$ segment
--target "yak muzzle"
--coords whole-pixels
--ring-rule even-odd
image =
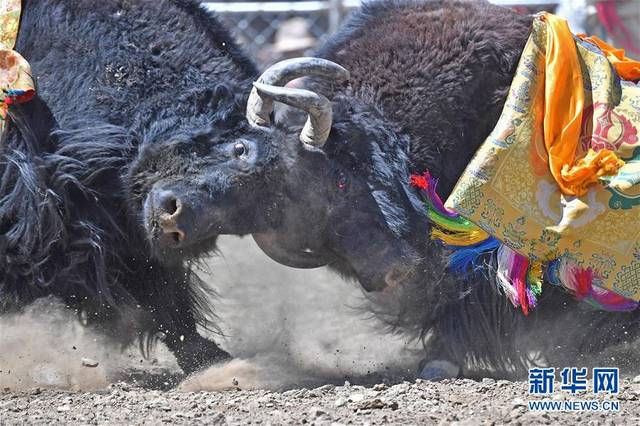
[[[194,238],[194,231],[192,209],[185,197],[181,197],[176,191],[164,189],[154,189],[149,194],[145,203],[144,209],[145,223],[148,232],[154,243],[166,247],[180,247],[189,243],[190,239]]]

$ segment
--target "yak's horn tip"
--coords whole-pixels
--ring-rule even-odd
[[[256,90],[258,92],[264,92],[268,90],[269,85],[264,83],[258,82],[252,82],[253,86]]]

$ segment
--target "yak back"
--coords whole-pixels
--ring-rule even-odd
[[[441,196],[447,196],[477,149],[497,123],[522,50],[529,34],[532,18],[485,2],[393,0],[367,3],[350,17],[339,33],[320,49],[319,55],[342,65],[350,71],[351,77],[347,94],[380,108],[385,116],[396,123],[400,132],[411,137],[412,171],[419,173],[427,169],[440,178],[439,191]]]
[[[134,292],[152,294],[151,289],[143,289],[139,283],[155,263],[148,255],[144,234],[127,197],[127,170],[143,143],[153,143],[153,136],[163,130],[209,126],[220,120],[243,120],[242,100],[256,74],[255,66],[236,46],[219,22],[193,0],[23,0],[23,14],[16,48],[30,63],[36,80],[38,96],[28,104],[12,106],[9,111],[10,121],[0,145],[0,311],[19,308],[36,297],[51,294],[90,300],[101,306],[121,305]],[[154,277],[159,286],[168,287],[167,278]],[[221,93],[230,100],[215,99]]]
[[[318,55],[344,65],[351,73],[350,85],[339,89],[338,93],[381,110],[385,118],[394,121],[401,132],[411,136],[411,156],[413,171],[420,172],[427,168],[440,178],[440,195],[446,197],[481,143],[485,140],[499,118],[519,59],[529,34],[532,18],[480,1],[437,1],[388,0],[367,3],[351,17],[341,30],[320,49]],[[418,282],[401,288],[395,300],[386,295],[372,294],[374,313],[388,325],[426,337],[427,360],[448,359],[460,365],[470,364],[506,374],[527,372],[525,366],[540,360],[529,357],[543,354],[551,365],[565,365],[590,354],[602,354],[606,348],[631,342],[639,335],[630,330],[640,330],[640,310],[625,313],[601,311],[585,308],[572,295],[557,287],[547,285],[532,316],[525,317],[511,306],[507,298],[497,291],[495,257],[486,257],[486,266],[467,279],[452,281],[451,274],[431,282]],[[441,259],[442,248],[433,244],[424,251],[425,259]],[[331,91],[311,80],[312,89]],[[570,325],[559,329],[556,324]]]
[[[188,101],[195,101],[197,94],[223,83],[239,93],[245,93],[256,73],[255,66],[236,45],[222,25],[194,0],[86,0],[79,2],[71,0],[25,0],[21,25],[16,49],[28,60],[37,79],[39,94],[52,110],[61,128],[66,128],[80,117],[94,119],[110,124],[130,128],[138,123],[139,128],[134,130],[144,131],[143,126],[157,117],[158,112],[169,110],[172,115],[184,114],[191,106],[183,105]]]

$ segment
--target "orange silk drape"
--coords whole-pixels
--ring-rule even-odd
[[[626,80],[632,80],[630,81],[640,80],[640,62],[632,59],[625,56],[625,51],[622,49],[618,49],[612,46],[595,36],[589,36],[582,34],[577,35],[582,39],[598,46],[603,52],[615,68],[619,76]]]
[[[563,193],[569,195],[584,195],[590,185],[596,182],[602,176],[615,174],[624,163],[611,151],[604,149],[597,152],[590,150],[581,158],[576,158],[581,129],[584,100],[583,84],[580,65],[574,39],[566,20],[551,14],[545,14],[544,19],[547,25],[545,93],[544,138],[548,155],[550,171]],[[605,54],[621,78],[629,80],[640,79],[640,63],[624,56],[624,51],[616,49],[595,37],[580,36],[585,40],[596,44]]]

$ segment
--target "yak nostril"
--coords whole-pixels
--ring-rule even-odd
[[[161,191],[156,198],[157,208],[155,214],[157,224],[161,230],[166,240],[176,243],[184,242],[187,236],[180,223],[183,209],[183,204],[177,196],[171,191]]]
[[[180,230],[175,231],[171,232],[170,231],[169,235],[173,240],[176,243],[178,243],[183,242],[186,236],[184,232]]]
[[[177,219],[179,215],[179,205],[178,209],[171,215],[165,212],[160,215],[159,220],[159,224],[164,234],[171,238],[174,242],[178,243],[184,241],[186,238],[186,233],[179,227],[177,223]]]
[[[180,207],[180,203],[176,197],[170,195],[165,197],[161,201],[161,207],[167,214],[171,216],[177,213]]]

